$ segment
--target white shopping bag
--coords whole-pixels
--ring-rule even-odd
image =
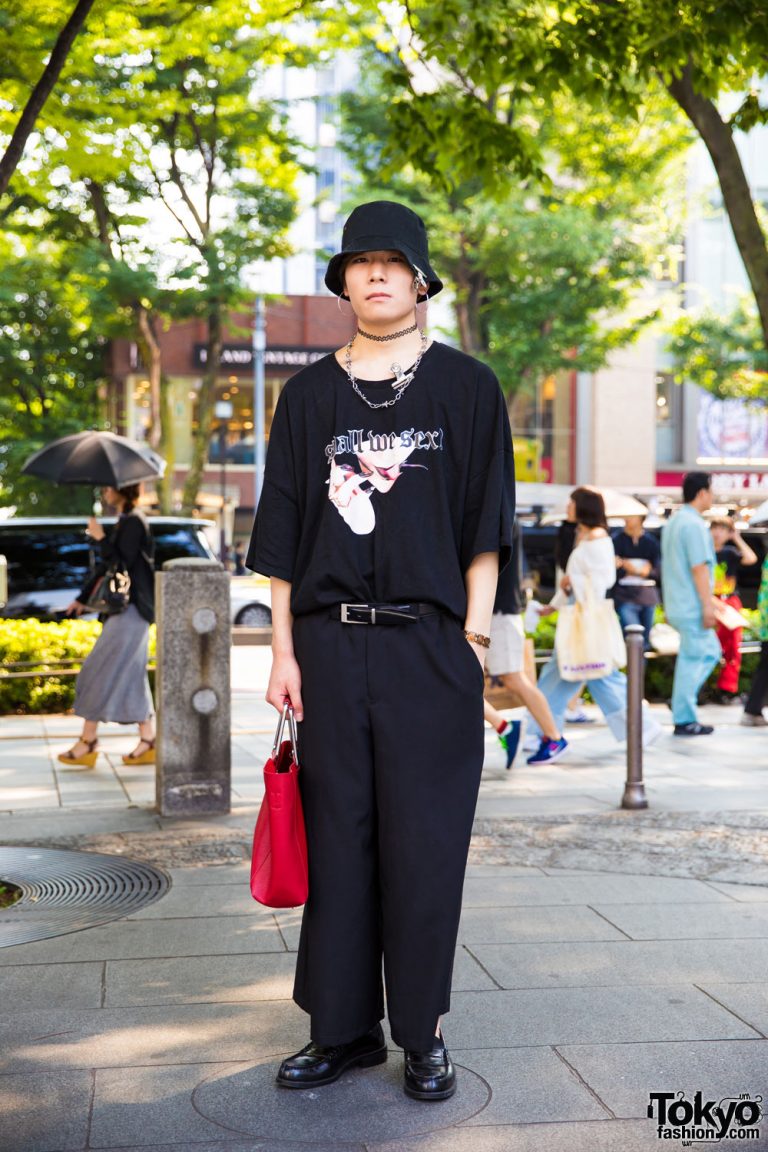
[[[555,647],[560,675],[565,680],[577,682],[599,679],[626,665],[626,648],[621,627],[612,601],[595,599],[590,582],[587,581],[584,600],[565,607],[559,610],[555,636]]]

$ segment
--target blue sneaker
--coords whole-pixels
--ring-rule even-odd
[[[566,751],[568,746],[566,740],[562,737],[555,742],[543,736],[537,751],[526,760],[527,764],[531,765],[546,764],[551,763],[559,759]]]
[[[499,740],[505,751],[507,760],[506,765],[507,770],[511,769],[518,750],[521,735],[522,725],[521,721],[517,720],[513,720],[508,722],[504,730],[498,734]]]

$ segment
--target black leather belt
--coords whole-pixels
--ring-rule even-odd
[[[415,602],[404,604],[357,604],[343,603],[332,610],[332,617],[346,624],[387,625],[417,621],[423,617],[435,614],[441,611],[435,604]]]

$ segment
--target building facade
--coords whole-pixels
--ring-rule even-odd
[[[248,534],[254,515],[255,479],[255,388],[259,387],[252,338],[254,314],[242,313],[231,316],[225,334],[215,399],[230,403],[232,416],[216,422],[198,502],[200,513],[225,518],[227,539]],[[286,380],[304,366],[336,350],[349,340],[356,325],[347,305],[340,307],[335,296],[287,296],[266,306],[266,346],[264,350],[264,404],[266,444],[277,399]],[[164,373],[169,381],[174,463],[173,484],[176,501],[180,501],[182,485],[191,460],[193,440],[197,434],[197,406],[206,349],[206,328],[203,320],[192,320],[171,325],[159,335]],[[116,424],[129,436],[145,441],[149,428],[149,385],[136,344],[124,339],[115,343],[109,404]]]

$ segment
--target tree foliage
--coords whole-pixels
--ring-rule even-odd
[[[0,503],[14,504],[20,513],[80,512],[88,509],[93,495],[84,490],[58,489],[19,473],[27,456],[54,438],[81,430],[98,423],[98,382],[103,373],[103,343],[93,335],[79,279],[60,261],[60,253],[43,247],[21,258],[9,259],[7,245],[0,245],[6,257],[0,288]]]
[[[423,162],[410,159],[410,151],[381,120],[382,91],[375,83],[345,99],[346,145],[365,182],[355,197],[396,196],[407,201],[427,219],[434,262],[453,288],[458,332],[463,349],[482,356],[493,366],[508,394],[533,386],[540,378],[563,368],[596,369],[612,350],[632,340],[657,313],[654,300],[645,300],[631,318],[623,314],[672,242],[679,219],[674,199],[662,191],[684,134],[668,100],[649,101],[638,119],[594,114],[566,95],[546,102],[533,95],[524,104],[529,124],[536,120],[538,145],[548,174],[522,182],[513,176],[497,177],[494,196],[488,193],[481,178],[468,176],[449,187],[435,185]],[[382,181],[382,154],[398,162],[397,175]],[[462,142],[448,140],[444,150],[449,159]]]
[[[97,5],[41,115],[0,212],[0,226],[17,237],[16,251],[25,250],[41,227],[65,249],[89,305],[92,329],[103,339],[129,334],[138,343],[151,384],[150,439],[168,457],[172,448],[158,333],[163,320],[195,315],[207,320],[208,366],[198,404],[194,457],[185,488],[184,507],[193,508],[207,454],[224,312],[241,302],[246,265],[287,252],[285,234],[295,212],[296,149],[286,130],[286,110],[259,91],[266,69],[279,62],[305,63],[309,56],[280,30],[292,7],[268,0],[257,8],[245,0],[175,3],[170,0],[121,0],[113,6]],[[34,0],[26,33],[15,3],[5,17],[19,35],[18,60],[0,59],[9,97],[0,107],[0,133],[9,132],[27,89],[60,22],[62,5],[55,0],[51,10]]]
[[[754,302],[744,297],[730,313],[723,315],[708,309],[696,314],[684,313],[669,326],[669,349],[673,357],[676,382],[690,381],[721,399],[743,398],[762,403],[768,402],[768,351],[763,340]]]
[[[735,132],[768,121],[768,110],[754,79],[764,74],[768,42],[768,22],[763,5],[747,0],[492,0],[480,6],[465,0],[446,0],[438,5],[424,0],[409,0],[394,34],[399,64],[389,70],[389,119],[392,126],[391,170],[399,168],[404,149],[415,164],[431,170],[448,188],[478,177],[501,192],[510,175],[525,180],[548,173],[537,121],[527,114],[532,94],[549,103],[565,92],[600,115],[608,106],[623,115],[636,116],[651,90],[663,88],[682,110],[709,151],[722,192],[724,203],[754,296],[764,340],[768,344],[768,248],[736,144]],[[721,96],[738,93],[738,108],[729,118],[721,109]],[[391,23],[379,35],[392,40]]]

